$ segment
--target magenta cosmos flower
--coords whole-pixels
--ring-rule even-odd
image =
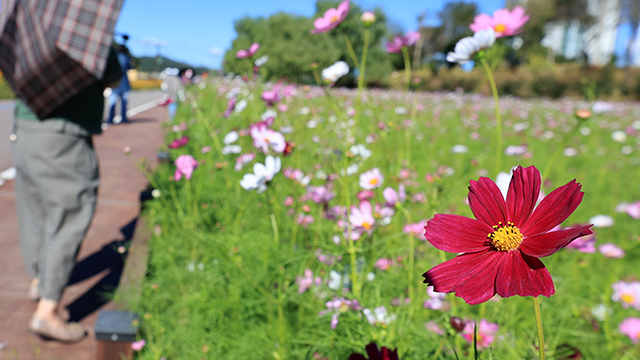
[[[552,296],[555,292],[553,281],[548,271],[538,258],[551,255],[580,236],[591,234],[590,224],[557,231],[550,231],[570,216],[580,203],[584,194],[581,190],[581,185],[574,180],[550,193],[535,207],[540,192],[541,180],[539,171],[533,166],[526,168],[518,167],[513,174],[505,201],[498,187],[491,179],[484,177],[470,183],[468,200],[476,219],[455,215],[438,214],[425,226],[425,238],[439,250],[462,254],[435,267],[423,274],[425,283],[433,285],[436,292],[444,293],[455,292],[456,296],[461,297],[469,304],[477,304],[487,301],[496,294],[505,297],[516,296]]]
[[[392,42],[387,43],[386,48],[387,53],[396,53],[400,52],[403,47],[407,46],[411,46],[415,44],[420,38],[421,34],[416,31],[410,31],[404,36],[395,36]]]
[[[176,166],[176,170],[174,176],[174,181],[179,181],[184,174],[187,180],[190,180],[194,170],[198,165],[198,163],[193,156],[189,155],[181,155],[173,162]]]
[[[335,28],[343,21],[345,20],[348,14],[349,10],[349,0],[345,0],[339,4],[337,8],[330,8],[325,12],[323,16],[319,18],[314,21],[314,29],[311,30],[311,33],[323,33]]]
[[[487,14],[480,14],[474,18],[474,22],[470,25],[470,29],[475,32],[488,29],[490,28],[494,30],[497,38],[505,36],[510,36],[521,32],[521,27],[530,19],[529,15],[525,14],[525,10],[521,6],[516,6],[512,11],[505,9],[500,9],[495,11],[492,17]]]
[[[254,55],[258,50],[260,48],[260,44],[258,43],[253,43],[250,47],[249,49],[245,50],[244,49],[240,50],[236,53],[236,57],[241,59],[250,57]]]

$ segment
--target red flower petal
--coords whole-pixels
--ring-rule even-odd
[[[480,221],[457,215],[440,214],[436,214],[433,219],[429,220],[425,229],[425,237],[436,248],[443,251],[458,253],[465,252],[477,252],[486,249],[488,244],[488,240],[487,235],[494,231],[491,227]]]
[[[551,277],[548,271],[542,262],[536,258],[528,256],[517,250],[507,252],[497,275],[496,282],[496,290],[499,295],[503,297],[508,297],[516,295],[523,296],[531,296],[535,297],[542,295],[549,297],[555,293],[554,285]]]
[[[532,215],[520,229],[522,234],[526,237],[531,237],[545,233],[561,223],[573,213],[582,200],[584,193],[580,191],[581,185],[574,180],[561,187],[556,189],[543,199],[540,204],[534,211]]]
[[[520,245],[520,250],[525,254],[538,258],[548,256],[554,253],[564,247],[577,238],[582,236],[591,234],[592,232],[589,228],[593,225],[585,225],[573,228],[557,231],[548,232],[544,234],[532,237],[525,237]]]
[[[540,191],[541,181],[540,172],[533,166],[523,168],[519,166],[514,172],[509,187],[506,201],[508,213],[508,220],[519,226],[525,223],[533,211],[537,201]]]
[[[490,226],[498,225],[499,221],[506,225],[507,219],[506,205],[502,194],[496,184],[490,178],[482,177],[477,181],[470,181],[469,192],[469,204],[472,211],[477,219],[484,222]]]
[[[462,297],[469,305],[478,304],[486,301],[496,294],[495,284],[497,274],[503,259],[507,252],[493,251],[488,250],[475,253],[462,254],[435,267],[423,274],[424,282],[433,286],[436,292],[444,293],[455,292],[457,297]]]

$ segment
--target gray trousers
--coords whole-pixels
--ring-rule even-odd
[[[15,185],[16,203],[19,226],[21,251],[29,276],[39,279],[39,289],[42,298],[58,302],[74,268],[78,251],[93,217],[95,210],[99,182],[98,163],[91,136],[86,130],[76,124],[59,120],[36,121],[16,120],[15,125],[17,137],[13,143],[13,161],[17,171]]]

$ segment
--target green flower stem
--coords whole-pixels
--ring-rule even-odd
[[[317,83],[317,85],[322,86],[326,85],[325,82],[323,82],[318,73],[318,72],[317,68],[314,68],[312,72],[315,79]]]
[[[349,54],[351,57],[352,61],[353,61],[356,68],[360,68],[360,65],[354,51],[353,47],[349,38],[347,34],[343,32],[343,36],[345,40]]]
[[[364,35],[364,43],[362,52],[360,72],[359,76],[358,85],[357,100],[357,104],[361,104],[361,96],[364,85],[365,73],[367,57],[368,50],[370,39],[370,29],[366,28]]]
[[[348,252],[350,256],[351,275],[351,279],[353,294],[357,300],[360,296],[360,285],[358,280],[357,271],[357,265],[356,256],[357,248],[354,240],[351,239],[351,230],[349,229],[347,233]],[[345,173],[342,177],[343,179],[343,185],[342,187],[345,191],[344,195],[345,199],[345,203],[347,208],[347,217],[346,221],[349,222],[349,218],[351,210],[350,194],[349,190],[348,181],[347,169],[348,165],[348,159],[346,155],[342,155],[344,156],[344,164],[343,168]]]
[[[566,145],[567,141],[573,136],[582,125],[582,122],[578,121],[574,128],[565,136],[563,138],[556,150],[547,164],[542,174],[542,185],[546,181],[553,166],[558,157],[563,150]]]
[[[534,297],[533,300],[534,304],[534,308],[538,338],[539,346],[539,360],[545,360],[544,340],[542,322],[540,309],[538,297]]]
[[[408,47],[404,46],[403,45],[402,50],[405,66],[405,80],[407,89],[408,91],[410,87],[411,75],[411,70],[410,59],[408,51]]]
[[[502,162],[503,144],[502,121],[499,101],[499,97],[497,88],[493,74],[489,65],[483,55],[480,59],[490,83],[491,88],[495,103],[496,116],[497,126],[497,138],[496,161],[496,165],[495,176],[501,171]]]
[[[415,237],[411,235],[409,237],[409,268],[408,275],[409,293],[409,297],[414,304],[415,302],[414,296],[415,290],[414,282],[415,264]],[[412,218],[408,210],[403,207],[401,203],[397,202],[396,206],[399,210],[403,212],[405,216],[408,223],[413,223]],[[410,306],[410,313],[412,317],[413,311],[413,306]]]

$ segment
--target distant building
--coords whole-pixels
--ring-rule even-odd
[[[578,21],[549,23],[545,29],[546,35],[542,41],[542,45],[552,50],[555,54],[563,56],[568,59],[588,59],[589,64],[599,66],[605,65],[610,62],[614,54],[619,25],[621,20],[621,0],[588,0],[588,12],[593,18],[593,24],[586,26],[581,25]],[[528,0],[506,0],[506,6],[511,7],[518,5],[525,6]]]

